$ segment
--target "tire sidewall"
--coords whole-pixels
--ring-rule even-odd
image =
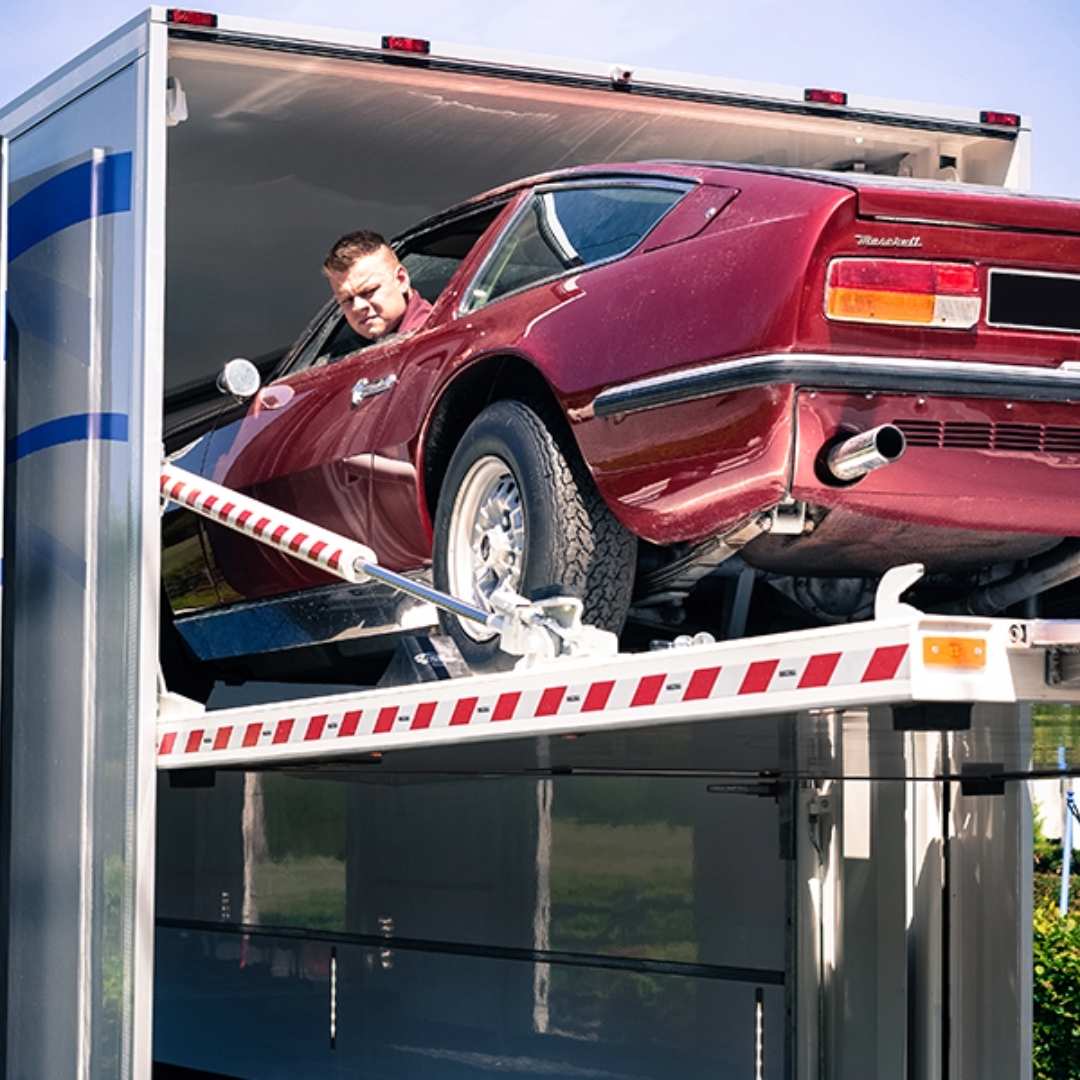
[[[536,587],[558,585],[574,596],[580,592],[580,584],[553,580],[563,546],[552,493],[550,466],[543,448],[546,441],[557,454],[559,450],[534,411],[519,401],[507,400],[491,404],[470,426],[453,456],[444,479],[436,513],[433,573],[435,587],[446,592],[449,585],[445,543],[460,488],[471,467],[484,457],[494,457],[504,462],[518,486],[521,500],[525,541],[518,591],[526,597]],[[510,665],[514,659],[498,649],[498,637],[479,643],[461,631],[456,617],[441,614],[444,629],[452,635],[469,663],[490,663],[495,655],[505,656]]]

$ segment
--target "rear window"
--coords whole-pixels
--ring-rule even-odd
[[[575,270],[615,259],[630,252],[686,193],[687,185],[619,185],[577,186],[536,191],[511,222],[467,295],[463,311],[473,311],[504,295]]]

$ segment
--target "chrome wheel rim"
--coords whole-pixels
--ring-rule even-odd
[[[501,589],[517,591],[522,572],[525,547],[525,526],[520,487],[505,461],[491,455],[481,458],[470,467],[456,495],[447,536],[447,576],[450,594],[485,610],[491,611],[490,595]],[[459,619],[459,625],[467,635],[477,641],[490,640],[494,635],[484,627],[467,619]]]

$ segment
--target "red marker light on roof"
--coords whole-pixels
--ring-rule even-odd
[[[847,105],[847,96],[846,92],[821,89],[806,89],[804,92],[804,101],[812,103],[835,105]]]
[[[183,9],[167,9],[167,20],[172,23],[194,26],[213,28],[217,26],[217,18],[215,14]]]
[[[977,325],[982,304],[977,268],[971,264],[892,259],[836,258],[829,264],[826,287],[825,308],[827,317],[833,320],[898,325],[969,329]]]
[[[1018,114],[1009,113],[997,111],[981,111],[980,118],[981,123],[1005,126],[1019,128],[1021,119]]]
[[[382,36],[382,49],[424,55],[428,55],[430,51],[430,42],[424,39],[400,36]]]

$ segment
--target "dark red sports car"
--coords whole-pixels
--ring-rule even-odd
[[[916,599],[929,609],[1003,610],[1045,594],[1047,611],[1079,571],[1080,403],[1080,203],[985,189],[727,165],[654,163],[577,169],[521,181],[430,219],[394,243],[416,286],[436,307],[423,330],[363,348],[330,303],[239,412],[224,408],[215,427],[177,460],[185,467],[367,543],[390,569],[433,576],[438,586],[479,603],[502,582],[521,592],[553,584],[584,598],[586,619],[606,627],[707,628],[724,635],[867,616],[876,580],[890,565],[922,561],[927,573]],[[165,582],[180,634],[201,659],[286,675],[385,650],[396,631],[428,623],[431,613],[376,586],[344,585],[241,537],[178,512],[165,518]],[[495,642],[450,618],[446,625],[473,662],[492,662]]]

